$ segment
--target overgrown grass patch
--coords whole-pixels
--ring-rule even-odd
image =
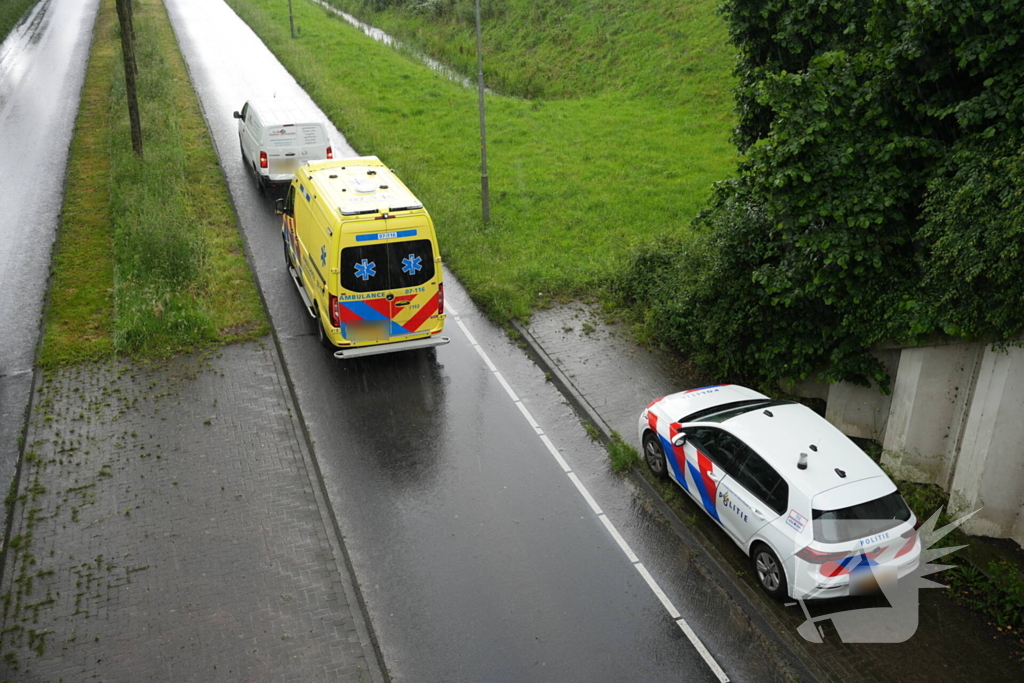
[[[684,230],[708,197],[711,184],[731,174],[736,159],[728,140],[733,120],[730,104],[717,95],[705,97],[698,78],[680,84],[688,93],[667,100],[662,93],[639,94],[613,89],[583,92],[558,100],[530,100],[494,94],[487,98],[488,154],[492,221],[481,222],[477,93],[451,81],[406,56],[377,43],[323,9],[303,0],[293,3],[300,38],[290,39],[287,4],[264,0],[229,0],[229,4],[258,34],[361,154],[375,154],[392,166],[425,203],[437,222],[442,253],[474,298],[494,319],[527,318],[534,307],[554,297],[592,297],[603,291],[610,274],[631,246]],[[721,83],[730,84],[728,68],[722,67]]]
[[[621,437],[618,433],[613,431],[607,445],[607,449],[612,468],[615,472],[622,473],[630,471],[641,464],[641,460],[637,449],[633,446],[623,441]]]
[[[157,0],[136,1],[134,21],[137,38],[138,87],[144,158],[137,158],[131,147],[120,40],[113,0],[102,1],[69,166],[69,177],[40,363],[47,366],[106,357],[115,352],[141,357],[158,357],[214,343],[252,338],[265,334],[268,328],[255,285],[245,260],[237,223],[207,130],[163,5]]]
[[[69,156],[67,181],[52,275],[40,363],[46,367],[109,356],[113,351],[112,327],[113,323],[113,259],[108,200],[109,172],[109,97],[116,60],[116,46],[112,13],[105,6],[99,13],[94,30],[94,39],[82,91],[80,106]]]

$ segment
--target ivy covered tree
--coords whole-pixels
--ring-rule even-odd
[[[873,345],[890,340],[913,344],[938,333],[965,339],[1008,340],[1024,328],[1024,0],[726,0],[723,10],[739,54],[735,143],[742,154],[737,177],[717,185],[709,208],[695,222],[698,237],[666,250],[663,246],[637,251],[619,288],[625,298],[649,310],[648,323],[653,331],[722,376],[800,379],[822,371],[826,380],[887,381],[883,368],[868,352]]]

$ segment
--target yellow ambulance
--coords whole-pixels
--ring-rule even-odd
[[[339,359],[440,346],[450,341],[441,335],[445,319],[441,260],[432,220],[420,201],[376,156],[313,162],[299,167],[285,197],[278,200],[277,211],[283,215],[282,232],[287,268],[310,315],[316,320],[319,339]]]

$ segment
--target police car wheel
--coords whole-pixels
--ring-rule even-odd
[[[668,479],[668,470],[666,458],[658,438],[653,434],[647,433],[644,438],[643,449],[644,447],[644,459],[651,472],[659,479]]]
[[[787,584],[785,570],[777,556],[767,545],[757,544],[751,554],[753,568],[761,589],[771,597],[777,599],[784,599],[787,594]]]

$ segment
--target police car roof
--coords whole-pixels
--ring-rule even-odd
[[[301,167],[299,178],[305,177],[314,181],[328,206],[336,207],[338,212],[345,217],[366,214],[389,213],[422,209],[423,205],[401,181],[375,156],[362,157],[316,162]]]
[[[758,453],[788,480],[791,486],[796,486],[821,509],[835,509],[873,499],[892,491],[895,487],[878,465],[843,433],[809,408],[798,403],[777,403],[763,409],[759,408],[739,414],[715,425],[725,427]],[[807,453],[807,468],[802,470],[798,466],[801,453]]]

